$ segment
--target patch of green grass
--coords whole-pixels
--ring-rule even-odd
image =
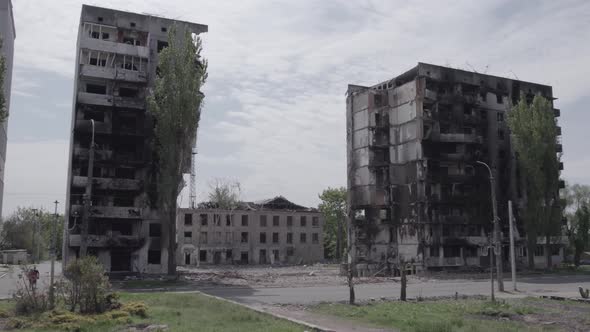
[[[182,287],[188,285],[189,283],[185,281],[181,280],[130,280],[126,281],[118,281],[112,282],[113,286],[118,289],[127,290],[145,289],[164,288],[173,288]]]
[[[17,318],[24,327],[30,327],[15,330],[21,332],[43,332],[64,330],[69,329],[90,332],[118,331],[124,326],[131,324],[167,324],[170,331],[218,331],[222,332],[241,331],[269,331],[300,332],[306,329],[298,325],[247,309],[241,306],[221,301],[196,293],[175,293],[154,292],[150,293],[120,293],[123,305],[121,309],[90,317],[74,314],[61,310],[55,313],[48,312],[43,314]],[[58,323],[52,328],[30,328],[33,323],[52,320]],[[13,306],[12,301],[0,301],[0,309],[11,310]],[[142,317],[143,313],[142,301],[147,307],[146,317]]]
[[[411,302],[382,302],[358,306],[352,306],[344,304],[322,304],[313,308],[316,312],[345,318],[382,327],[399,329],[403,331],[420,332],[475,331],[548,331],[539,327],[528,327],[522,323],[501,319],[515,315],[521,315],[536,312],[535,308],[517,303],[511,304],[499,302],[495,303],[479,300],[463,300],[457,301],[445,300],[437,301]]]

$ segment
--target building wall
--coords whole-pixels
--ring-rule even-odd
[[[323,260],[323,232],[324,220],[321,213],[308,211],[244,210],[236,210],[232,212],[214,209],[180,209],[177,217],[178,251],[177,259],[180,265],[196,265],[199,258],[205,258],[198,263],[207,264],[288,264],[313,263]],[[292,243],[288,243],[288,234],[292,235]],[[301,234],[306,234],[304,243]],[[261,234],[265,234],[265,240],[261,239]],[[244,258],[242,254],[247,254],[247,262]],[[275,233],[278,237],[276,243],[274,240]],[[302,225],[302,218],[305,218],[305,225]],[[246,235],[245,243],[242,234]],[[227,253],[231,250],[231,258]],[[288,220],[292,220],[290,227]]]
[[[4,94],[8,113],[10,113],[11,88],[13,64],[14,46],[14,42],[16,35],[11,0],[0,0],[0,37],[2,40],[2,47],[0,51],[3,57],[5,58],[6,70],[4,78],[4,90],[0,92]],[[7,137],[7,129],[8,119],[0,125],[0,217],[2,212],[3,198],[5,165],[6,159]]]
[[[148,142],[153,135],[153,120],[146,108],[146,99],[150,87],[154,85],[159,51],[168,40],[168,30],[173,24],[177,24],[181,32],[184,27],[197,34],[207,31],[207,26],[97,7],[83,5],[81,15],[77,44],[76,68],[72,114],[66,213],[69,217],[66,222],[64,241],[64,258],[66,262],[78,255],[81,240],[80,226],[84,212],[84,193],[88,178],[89,147],[92,130],[91,120],[95,121],[95,146],[92,194],[92,206],[90,210],[88,252],[97,256],[108,272],[164,273],[167,269],[167,250],[169,241],[174,235],[168,234],[168,222],[173,222],[160,217],[159,211],[154,207],[158,196],[153,190],[154,182],[151,147]]]
[[[418,268],[440,268],[470,265],[486,265],[489,261],[481,251],[492,228],[489,179],[487,169],[476,164],[477,159],[486,162],[494,171],[501,230],[508,235],[508,200],[512,200],[516,207],[524,201],[507,125],[507,113],[523,92],[528,98],[538,94],[553,100],[552,87],[421,63],[416,67],[397,77],[372,87],[350,86],[347,97],[348,161],[349,190],[357,238],[356,259],[362,269],[370,271],[381,269],[385,264],[395,264],[401,260],[412,261]],[[517,233],[521,239],[524,235],[523,225],[517,221]]]

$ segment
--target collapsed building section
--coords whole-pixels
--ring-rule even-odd
[[[318,210],[297,205],[280,196],[272,199],[256,202],[241,202],[237,208],[230,210],[217,208],[213,203],[201,203],[197,209],[180,209],[177,215],[178,245],[177,260],[180,265],[191,266],[203,264],[297,264],[317,262],[323,260],[323,216]]]
[[[207,31],[207,26],[157,17],[83,5],[78,35],[74,97],[72,117],[72,132],[70,140],[68,186],[64,243],[64,263],[78,256],[81,243],[81,222],[86,212],[89,219],[89,234],[87,238],[88,253],[97,256],[108,272],[162,273],[166,271],[168,241],[176,235],[167,234],[166,222],[171,222],[160,217],[156,204],[157,196],[155,189],[155,167],[151,145],[154,123],[146,108],[146,95],[155,82],[159,52],[168,45],[168,29],[174,24],[198,34]],[[87,212],[84,207],[85,191],[89,178],[90,147],[93,137],[95,142],[92,172],[92,187],[90,208]]]
[[[531,99],[538,93],[553,102],[552,88],[548,86],[427,64],[419,63],[415,68],[390,80],[371,87],[349,85],[347,93],[347,123],[348,187],[356,240],[353,252],[358,273],[371,273],[391,266],[393,271],[400,260],[412,262],[416,270],[490,265],[485,247],[492,228],[489,175],[486,168],[478,165],[476,161],[486,162],[492,168],[495,179],[501,231],[505,234],[503,246],[508,246],[508,199],[519,205],[523,203],[523,186],[512,147],[507,122],[507,114],[511,105],[516,103],[522,94]],[[523,263],[527,254],[523,238],[525,234],[522,223],[517,223],[517,257]],[[563,249],[556,246],[554,262],[563,256]],[[542,262],[542,246],[541,253],[532,253]],[[508,260],[508,250],[504,249],[504,261]],[[554,109],[555,116],[559,116],[559,109]]]

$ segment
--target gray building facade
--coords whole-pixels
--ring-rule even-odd
[[[16,35],[12,5],[11,0],[0,0],[0,39],[2,39],[2,47],[0,51],[5,60],[6,69],[4,79],[3,91],[0,92],[4,94],[8,113],[10,113],[10,104],[14,49],[14,42]],[[0,126],[0,217],[2,212],[4,187],[4,180],[7,144],[7,132],[8,118]]]
[[[356,246],[354,252],[359,272],[378,270],[389,264],[394,266],[400,259],[413,262],[416,269],[434,269],[470,266],[489,266],[489,259],[485,249],[492,226],[489,176],[486,168],[475,163],[478,159],[488,164],[494,172],[501,229],[504,234],[504,260],[508,260],[508,199],[515,203],[515,212],[523,201],[523,190],[507,124],[507,113],[523,94],[532,100],[533,96],[539,94],[553,102],[553,91],[549,86],[427,64],[421,63],[399,76],[371,87],[349,85],[347,93],[347,127],[348,189],[353,215]],[[517,257],[522,262],[526,261],[525,235],[523,224],[517,222]],[[563,256],[563,248],[558,248],[554,262]],[[554,109],[555,117],[559,116],[559,109]],[[562,152],[560,144],[556,153]]]
[[[211,205],[202,204],[196,209],[180,209],[177,214],[178,254],[177,261],[179,265],[191,266],[203,264],[307,264],[321,261],[323,257],[323,234],[324,220],[322,214],[315,209],[307,208],[294,204],[280,196],[276,198],[254,203],[241,203],[237,209],[231,210],[218,209]]]
[[[146,108],[146,97],[155,81],[159,52],[168,44],[168,29],[175,23],[181,32],[185,27],[196,34],[207,32],[207,26],[147,15],[83,5],[81,13],[76,52],[76,64],[69,158],[69,168],[67,188],[66,223],[64,239],[64,259],[66,263],[78,255],[81,242],[80,226],[84,213],[84,193],[88,178],[89,150],[94,123],[95,150],[92,179],[92,195],[89,219],[88,253],[97,256],[108,272],[166,273],[168,243],[176,235],[167,233],[167,223],[172,222],[160,216],[156,207],[155,174],[150,140],[153,136],[153,120]]]

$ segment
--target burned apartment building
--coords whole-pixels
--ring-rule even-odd
[[[511,105],[516,103],[522,93],[532,100],[533,95],[539,94],[553,101],[552,87],[548,86],[473,72],[420,63],[416,67],[399,76],[371,87],[349,85],[347,93],[347,126],[348,184],[356,242],[355,258],[359,274],[375,271],[389,264],[394,266],[402,260],[413,262],[415,269],[437,269],[470,266],[489,266],[489,258],[485,249],[492,226],[492,217],[488,169],[475,162],[480,160],[490,165],[494,173],[501,230],[503,234],[503,260],[508,262],[508,199],[513,201],[517,212],[517,205],[523,203],[523,189],[510,140],[506,117]],[[517,224],[517,255],[520,262],[526,262],[525,234],[520,218],[516,218]],[[556,247],[554,261],[563,255],[563,248]],[[559,109],[554,109],[555,117],[559,116]],[[543,253],[536,252],[539,262]],[[560,144],[556,153],[562,152]]]
[[[155,167],[150,142],[153,137],[154,122],[146,108],[146,95],[155,82],[159,52],[168,45],[168,29],[175,24],[181,29],[186,28],[196,34],[206,32],[208,26],[152,16],[84,5],[82,9],[77,42],[74,96],[70,140],[66,214],[68,218],[64,233],[64,262],[68,261],[78,256],[82,239],[80,226],[85,212],[84,206],[85,190],[89,177],[89,150],[93,136],[95,150],[92,171],[91,206],[88,215],[89,220],[88,253],[97,256],[108,272],[162,273],[166,271],[168,241],[176,235],[167,233],[166,220],[160,218],[156,205],[157,195],[155,188]]]
[[[318,210],[297,205],[280,196],[259,202],[243,202],[234,210],[217,209],[213,203],[202,203],[195,209],[180,209],[177,215],[177,225],[178,243],[177,260],[179,265],[192,266],[199,264],[297,264],[317,262],[323,260],[323,216]]]

